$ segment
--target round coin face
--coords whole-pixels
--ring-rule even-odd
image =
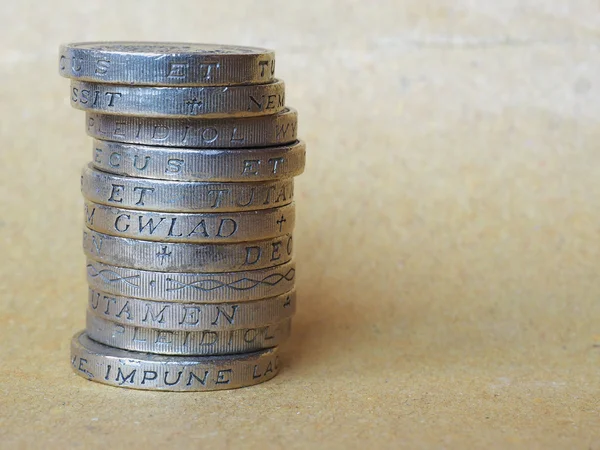
[[[208,55],[234,55],[238,54],[245,55],[262,55],[272,53],[272,51],[264,48],[229,45],[194,43],[164,42],[146,42],[126,41],[106,42],[100,41],[98,42],[69,43],[61,47],[65,49],[74,49],[91,50],[110,53],[122,53],[146,55],[181,54]]]

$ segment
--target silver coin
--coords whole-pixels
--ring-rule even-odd
[[[96,168],[111,173],[127,176],[158,179],[186,181],[216,181],[227,182],[264,181],[276,179],[290,178],[299,175],[304,171],[306,154],[305,144],[301,141],[289,145],[264,148],[233,150],[213,149],[169,148],[154,146],[147,146],[99,140],[94,140],[92,163]]]
[[[218,148],[264,147],[291,143],[297,141],[297,111],[286,107],[282,112],[269,115],[237,119],[174,119],[111,115],[90,112],[86,114],[87,134],[98,139],[151,145],[189,147]]]
[[[190,182],[143,179],[135,177],[126,177],[104,172],[96,169],[90,164],[82,169],[81,184],[82,194],[86,199],[99,204],[110,205],[122,208],[169,212],[230,212],[260,210],[287,205],[293,201],[294,182],[292,178],[262,182],[228,183],[200,182]]]
[[[153,353],[165,355],[194,355],[198,356],[223,355],[250,352],[278,346],[288,339],[291,331],[291,320],[287,319],[277,323],[248,328],[220,331],[207,330],[197,331],[179,331],[144,328],[120,324],[92,315],[88,311],[86,334],[93,340],[102,344],[126,350]]]
[[[275,70],[275,55],[273,51],[262,48],[189,43],[127,42],[87,42],[61,45],[59,56],[59,74],[68,78],[97,82],[136,85],[177,86],[192,85],[197,86],[251,84],[267,83],[273,81]]]
[[[291,233],[294,227],[295,207],[293,203],[285,206],[257,211],[250,211],[226,213],[165,213],[117,208],[84,201],[85,225],[95,231],[110,235],[165,242],[212,243],[242,242],[267,239]]]
[[[225,356],[164,356],[147,353],[133,352],[114,348],[93,341],[83,332],[78,332],[71,340],[71,367],[76,374],[89,380],[113,386],[137,389],[165,391],[208,391],[237,388],[259,384],[274,377],[280,369],[279,352],[277,347],[255,352]]]
[[[83,244],[84,252],[89,258],[103,263],[122,267],[167,272],[229,272],[261,269],[289,262],[293,255],[293,238],[291,234],[265,240],[241,243],[221,244],[199,244],[158,242],[112,236],[96,232],[86,228],[83,233]]]
[[[173,302],[222,303],[248,301],[281,295],[293,289],[295,280],[295,263],[291,262],[269,268],[238,272],[210,273],[193,273],[159,272],[125,268],[104,264],[87,259],[87,277],[89,286],[94,289],[121,296],[152,300]]]
[[[231,303],[184,303],[152,301],[129,297],[123,297],[100,291],[89,289],[88,304],[88,310],[91,314],[120,324],[145,328],[197,331],[208,330],[224,330],[257,327],[278,322],[293,317],[296,307],[296,294],[294,290],[275,297],[243,302]]]
[[[280,113],[285,107],[285,87],[283,81],[276,80],[269,84],[216,87],[160,87],[113,85],[71,80],[71,104],[74,108],[86,111],[94,111],[99,113],[150,117],[183,118],[197,117],[202,118],[227,118],[259,116]]]

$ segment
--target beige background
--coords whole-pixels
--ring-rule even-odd
[[[600,449],[600,185],[597,168],[600,161],[600,4],[594,0],[286,1],[21,1],[3,2],[0,55],[0,248],[0,447],[5,448],[299,448],[546,448]],[[299,265],[300,308],[291,342],[285,346],[285,369],[277,379],[258,387],[228,392],[197,394],[167,394],[123,390],[86,382],[69,371],[68,348],[71,334],[83,327],[86,289],[79,231],[82,223],[79,170],[90,157],[91,145],[84,132],[84,116],[68,106],[68,81],[57,76],[57,49],[60,42],[101,39],[175,40],[259,45],[277,49],[277,74],[287,82],[287,102],[300,111],[300,135],[309,143],[307,171],[298,181],[297,257]]]

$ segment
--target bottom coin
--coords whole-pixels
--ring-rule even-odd
[[[167,356],[121,350],[92,341],[83,330],[74,336],[71,343],[71,364],[75,373],[90,380],[114,386],[136,389],[168,391],[208,391],[239,388],[258,384],[273,378],[279,371],[278,348],[243,354],[224,356]]]

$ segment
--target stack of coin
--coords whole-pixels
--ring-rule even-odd
[[[296,305],[295,272],[292,250],[295,207],[293,177],[303,172],[306,146],[296,139],[297,111],[285,106],[284,83],[274,78],[275,60],[273,51],[257,48],[215,45],[167,43],[105,42],[62,45],[59,62],[60,74],[71,79],[71,105],[86,112],[87,133],[94,139],[92,161],[83,169],[81,181],[85,212],[84,249],[87,259],[89,294],[86,330],[75,335],[71,345],[73,370],[79,375],[101,383],[132,388],[183,391],[226,389],[252,385],[271,379],[279,372],[278,345],[287,339]]]

